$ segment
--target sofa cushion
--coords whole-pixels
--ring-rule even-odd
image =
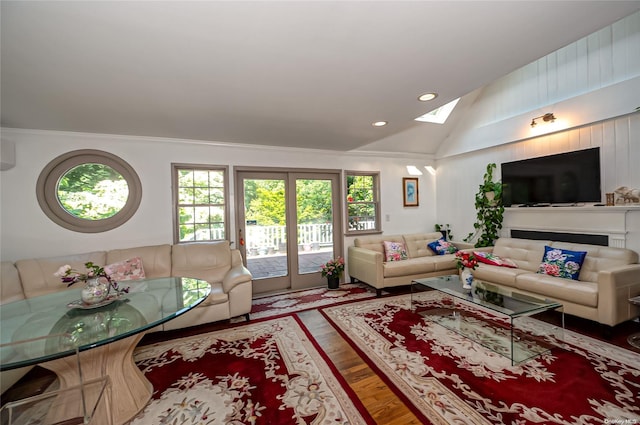
[[[565,249],[579,251],[586,251],[587,253],[580,274],[580,280],[594,282],[598,282],[598,274],[601,270],[605,270],[625,265],[638,263],[638,253],[629,249],[622,248],[581,244],[562,242],[552,242],[550,246]]]
[[[434,254],[432,250],[428,248],[428,244],[443,237],[440,232],[432,232],[430,233],[420,233],[403,235],[403,237],[409,258],[415,258],[429,256],[433,256]]]
[[[456,272],[456,260],[454,254],[444,254],[446,255],[428,257],[429,261],[434,265],[434,271],[440,271],[449,270],[452,274]]]
[[[405,241],[401,235],[387,235],[383,236],[379,235],[375,235],[371,236],[367,236],[359,237],[354,239],[354,246],[382,253],[384,256],[384,241],[403,242]]]
[[[85,263],[90,262],[100,265],[105,265],[106,252],[102,251],[98,251],[88,253],[75,255],[35,259],[18,260],[15,265],[18,270],[26,298],[29,298],[57,291],[64,290],[66,286],[59,277],[53,275],[58,271],[61,266],[68,265],[73,269],[80,271],[86,270]]]
[[[172,276],[192,277],[205,280],[211,283],[217,283],[222,282],[225,275],[231,268],[231,251],[228,241],[210,242],[188,243],[174,245],[172,249]]]
[[[0,278],[0,304],[12,302],[21,300],[25,298],[25,296],[17,269],[13,263],[9,261],[1,261]]]
[[[400,242],[387,241],[383,241],[384,248],[385,254],[385,261],[389,262],[406,260],[408,258],[406,250],[404,243]]]
[[[551,241],[542,241],[500,237],[495,243],[493,253],[498,256],[504,258],[509,258],[517,264],[518,268],[535,272],[538,270],[542,258],[544,254],[544,246],[550,245]]]
[[[409,259],[402,261],[397,261],[387,262],[383,264],[383,275],[385,278],[400,277],[431,272],[435,271],[435,262],[433,261],[433,257],[420,257],[422,258]],[[407,284],[410,283],[408,279]]]
[[[172,249],[171,245],[165,244],[160,245],[156,245],[122,249],[116,249],[108,251],[105,264],[111,264],[121,262],[136,257],[140,258],[144,267],[145,277],[150,279],[154,278],[167,277],[171,276],[172,262],[171,253]]]
[[[134,258],[110,264],[104,266],[105,273],[113,280],[117,282],[132,280],[145,279],[145,274],[141,258],[139,257],[134,257]]]
[[[568,301],[578,304],[596,308],[598,305],[598,285],[594,282],[577,281],[570,279],[556,277],[542,274],[526,273],[517,276],[516,283],[516,287],[523,290],[539,294],[541,298],[548,298],[560,301]]]
[[[437,255],[453,254],[458,251],[457,247],[453,244],[441,238],[426,245]]]
[[[587,251],[574,251],[557,248],[553,248],[549,246],[545,246],[545,253],[537,273],[544,274],[552,276],[577,280],[580,274],[580,270],[584,261]]]
[[[472,271],[474,278],[492,283],[496,283],[511,287],[516,287],[516,279],[519,275],[526,274],[533,274],[531,271],[518,268],[509,268],[481,263],[476,269]]]

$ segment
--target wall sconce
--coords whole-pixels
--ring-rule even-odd
[[[553,113],[547,113],[543,115],[538,117],[533,118],[531,122],[531,127],[535,127],[537,124],[536,120],[541,119],[546,123],[547,122],[553,122],[557,119],[556,118]]]

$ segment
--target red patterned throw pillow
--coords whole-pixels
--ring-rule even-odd
[[[492,265],[503,267],[514,268],[518,268],[517,264],[511,260],[507,258],[503,258],[493,254],[489,252],[479,251],[474,251],[474,254],[479,262],[487,264]]]

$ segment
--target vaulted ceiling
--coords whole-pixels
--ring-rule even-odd
[[[640,9],[639,1],[255,1],[109,1],[1,1],[1,121],[2,127],[101,133],[338,150],[410,151],[427,154],[434,153],[470,103],[463,98],[446,125],[418,123],[414,118],[469,93],[506,74]],[[424,126],[420,134],[425,143],[402,143],[402,136],[417,126]],[[426,92],[438,92],[437,99],[419,103],[417,97]],[[389,121],[385,127],[373,127],[372,121]]]

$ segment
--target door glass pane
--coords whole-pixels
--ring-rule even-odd
[[[332,190],[331,180],[309,179],[296,179],[296,188],[297,235],[298,247],[298,273],[303,274],[319,272],[321,265],[333,257],[333,223]]]
[[[245,239],[247,266],[255,279],[284,276],[288,275],[286,219],[285,184],[284,179],[244,179],[244,201],[246,225],[246,232]]]

